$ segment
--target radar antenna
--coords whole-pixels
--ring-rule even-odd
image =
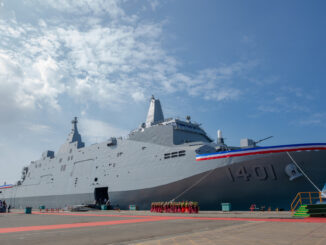
[[[77,125],[78,122],[77,117],[74,117],[74,118],[71,122],[74,126]]]

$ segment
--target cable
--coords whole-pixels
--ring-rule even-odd
[[[169,201],[171,202],[175,201],[177,199],[185,193],[192,189],[194,187],[198,184],[204,179],[210,175],[213,171],[217,169],[218,168],[214,168],[210,171],[196,182],[191,186],[185,190],[176,197]]]
[[[309,181],[318,191],[319,192],[321,193],[322,192],[313,182],[304,172],[301,168],[289,153],[288,151],[287,153],[288,155],[293,162],[296,166],[301,172]]]

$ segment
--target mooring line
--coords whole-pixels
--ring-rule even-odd
[[[301,172],[308,180],[318,191],[319,192],[321,193],[322,192],[313,182],[308,176],[302,169],[298,164],[289,153],[288,151],[287,153],[288,155],[293,162],[296,166]]]

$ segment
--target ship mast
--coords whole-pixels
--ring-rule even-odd
[[[148,112],[146,122],[146,127],[149,127],[165,120],[164,119],[162,108],[159,99],[155,99],[154,95],[152,95]]]
[[[72,128],[65,143],[61,146],[58,153],[67,153],[71,148],[71,144],[73,144],[75,143],[77,148],[81,148],[85,146],[84,142],[82,142],[82,140],[81,136],[78,131],[77,125],[78,121],[77,117],[74,117],[72,121],[71,122],[72,124]]]

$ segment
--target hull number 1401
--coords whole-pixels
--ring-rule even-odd
[[[228,167],[227,170],[227,174],[230,180],[234,182],[243,180],[242,181],[259,180],[263,181],[269,179],[275,180],[277,179],[273,165],[270,164],[265,166],[259,165],[249,166],[251,167],[240,166],[237,168],[232,168]]]

